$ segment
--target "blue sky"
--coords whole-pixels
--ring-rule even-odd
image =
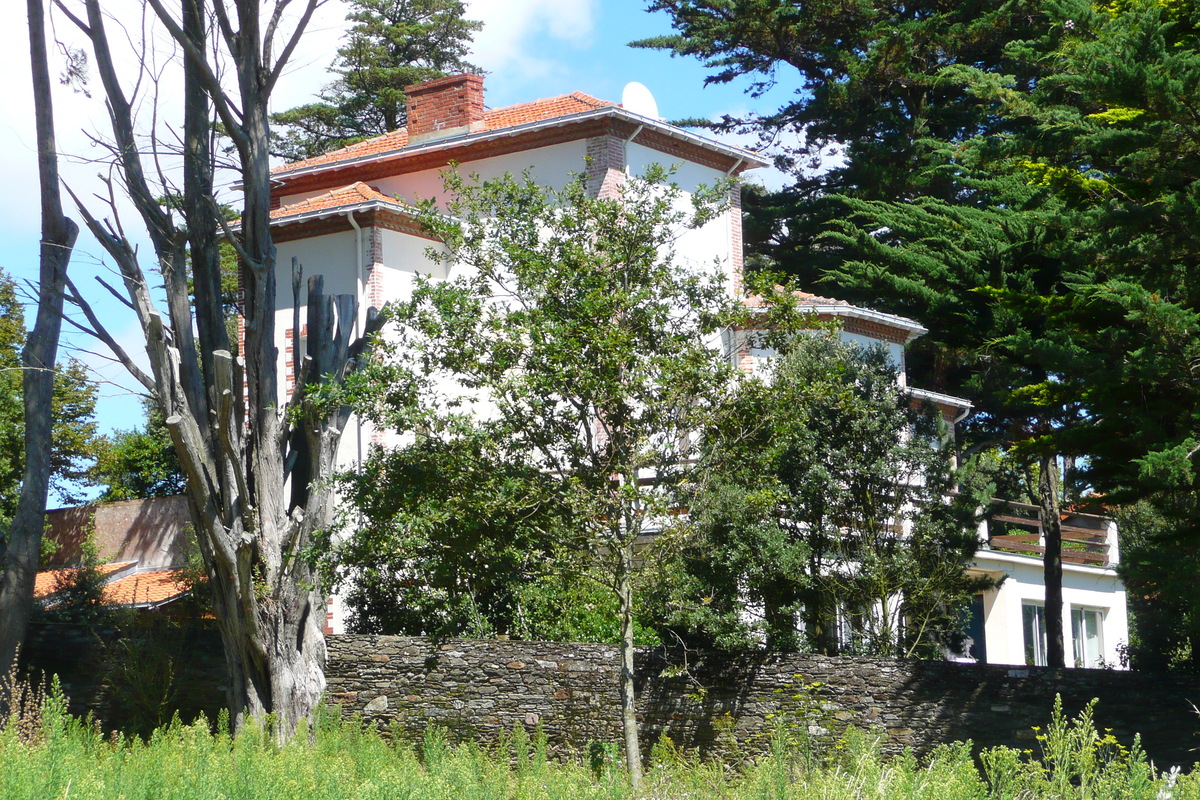
[[[666,15],[646,13],[644,0],[470,0],[470,16],[484,21],[484,30],[477,36],[472,60],[486,72],[486,103],[496,107],[579,90],[607,100],[620,101],[623,86],[634,80],[650,88],[663,118],[710,117],[778,106],[790,88],[782,86],[765,99],[753,100],[745,94],[749,81],[716,87],[703,87],[705,71],[699,62],[626,46],[630,40],[671,32]],[[36,277],[38,228],[37,183],[25,26],[15,14],[6,30],[0,30],[0,74],[7,76],[0,120],[0,168],[4,190],[0,192],[0,267],[21,280]],[[102,101],[59,87],[55,95],[63,179],[85,197],[106,191],[97,175],[104,172],[103,151],[88,137],[103,132],[106,123]],[[333,59],[345,26],[343,0],[331,0],[318,12],[275,97],[278,110],[308,101],[330,77],[325,71]],[[65,326],[65,350],[89,363],[101,385],[99,420],[103,430],[133,427],[141,422],[140,405],[121,369],[108,363],[95,344]],[[121,341],[134,345],[138,337],[135,324],[120,305],[104,295],[92,277],[112,272],[97,243],[83,233],[70,268],[76,282],[95,299],[101,314]],[[153,38],[151,56],[166,74],[160,105],[159,119],[171,119],[174,93],[167,86],[175,56],[168,41]],[[114,12],[133,40],[138,40],[138,13]],[[59,15],[55,24],[60,38],[71,35],[69,23]],[[146,91],[141,108],[148,113],[154,99]],[[128,54],[119,58],[131,74],[134,61]],[[169,137],[169,122],[159,135]],[[133,216],[127,215],[124,222],[132,228]]]

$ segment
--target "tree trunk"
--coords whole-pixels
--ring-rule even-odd
[[[620,545],[619,562],[615,577],[618,596],[621,632],[620,653],[621,660],[620,681],[621,709],[626,760],[631,784],[635,791],[640,790],[642,783],[642,765],[636,707],[635,684],[634,612],[632,578],[634,553],[632,542]]]
[[[1045,602],[1044,609],[1047,643],[1047,664],[1053,667],[1065,667],[1065,654],[1063,622],[1062,565],[1062,530],[1058,486],[1056,457],[1051,454],[1041,457],[1038,485],[1039,516],[1044,540],[1044,570]]]
[[[288,740],[299,721],[313,713],[324,689],[324,600],[316,574],[304,556],[316,532],[328,526],[337,445],[350,415],[348,409],[327,409],[310,403],[305,387],[311,383],[339,383],[361,358],[383,319],[370,312],[360,339],[351,343],[357,308],[354,296],[326,297],[320,278],[310,280],[307,295],[309,343],[291,398],[281,397],[276,332],[276,252],[271,233],[267,106],[271,89],[318,1],[307,0],[295,32],[274,65],[266,63],[273,47],[263,41],[258,0],[183,0],[178,23],[159,0],[147,1],[184,53],[184,231],[161,204],[142,164],[130,100],[125,96],[108,46],[100,0],[86,0],[87,22],[71,17],[92,42],[96,66],[104,86],[124,186],[148,228],[165,289],[166,314],[159,311],[136,252],[119,228],[107,226],[81,206],[89,227],[117,265],[146,341],[151,369],[148,376],[126,355],[73,286],[71,295],[98,334],[159,404],[187,479],[187,492],[197,538],[210,583],[228,664],[231,719],[236,728],[249,716],[274,715],[276,740]],[[214,109],[239,153],[244,201],[239,235],[233,238],[242,262],[244,341],[236,359],[221,310],[218,207],[213,197],[211,132]],[[205,40],[207,30],[217,30],[231,56],[238,94],[231,98],[207,56],[215,48]],[[214,7],[220,23],[212,28],[209,13]],[[189,288],[187,264],[194,279]]]
[[[42,0],[27,0],[42,213],[38,309],[34,327],[22,352],[25,462],[20,495],[3,554],[3,569],[0,584],[0,674],[7,673],[24,638],[32,608],[34,583],[39,559],[49,482],[54,374],[61,324],[66,272],[79,227],[63,215],[60,197],[50,78],[48,69]]]

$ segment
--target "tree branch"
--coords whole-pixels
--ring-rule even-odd
[[[71,279],[68,276],[65,280],[68,291],[67,299],[82,311],[92,328],[92,333],[111,350],[115,358],[125,367],[128,372],[152,394],[156,394],[156,388],[154,380],[142,371],[123,348],[119,345],[100,320],[89,303],[84,299]],[[67,319],[82,329],[77,322]]]

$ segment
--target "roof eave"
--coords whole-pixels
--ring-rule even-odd
[[[929,390],[912,387],[908,387],[909,394],[914,397],[941,405],[945,405],[963,409],[970,409],[974,407],[971,401],[961,398]]]
[[[296,224],[315,219],[320,219],[333,216],[341,216],[352,213],[380,210],[389,211],[403,216],[416,217],[415,209],[400,204],[379,200],[368,200],[321,209],[302,212],[273,218],[270,223],[272,227],[284,225]]]
[[[819,315],[823,314],[850,317],[902,330],[907,332],[906,345],[922,335],[928,333],[928,329],[911,319],[852,305],[828,304],[807,304],[803,307],[810,309]]]
[[[296,178],[354,167],[370,163],[432,152],[457,146],[467,142],[483,142],[510,137],[545,129],[581,123],[610,116],[622,118],[635,124],[725,155],[737,161],[734,169],[743,165],[748,169],[766,167],[768,163],[750,151],[724,144],[689,132],[659,120],[633,113],[618,106],[605,107],[489,131],[469,132],[414,146],[409,146],[343,160],[332,161],[273,174],[272,182],[285,183]]]

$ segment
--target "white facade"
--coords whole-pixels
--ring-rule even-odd
[[[302,266],[305,276],[323,274],[327,293],[356,295],[360,302],[360,327],[366,308],[410,297],[416,275],[452,278],[425,253],[436,245],[413,222],[413,205],[424,199],[445,199],[441,174],[451,163],[482,180],[527,172],[541,185],[560,189],[575,176],[585,174],[590,190],[602,196],[613,196],[626,176],[641,176],[653,165],[671,168],[685,204],[700,186],[712,187],[746,169],[764,165],[752,153],[703,138],[579,93],[491,111],[483,107],[482,78],[457,76],[427,83],[410,95],[410,128],[276,170],[278,208],[273,215],[278,250],[277,332],[282,374],[293,375],[294,310],[291,293],[293,256]],[[1043,598],[1039,558],[985,548],[973,568],[1004,580],[978,603],[989,663],[1025,664],[1024,607]],[[1114,540],[1111,563],[1064,566],[1064,628],[1069,639],[1073,623],[1083,631],[1083,661],[1117,664],[1119,646],[1128,640],[1123,588],[1113,569],[1116,553]],[[676,242],[677,259],[700,270],[721,269],[732,293],[740,293],[742,245],[739,193],[733,188],[728,209],[700,229],[684,232]],[[926,331],[918,322],[809,295],[805,301],[820,318],[840,320],[843,340],[884,346],[904,377],[904,346]],[[338,459],[345,465],[354,464],[381,435],[353,421],[343,436]],[[949,424],[958,421],[971,405],[956,398],[913,390],[938,405]],[[751,370],[767,353],[743,352],[741,365]],[[335,602],[333,631],[339,631],[342,617]],[[306,310],[300,307],[301,337]]]
[[[1125,590],[1115,568],[1119,561],[1116,524],[1110,519],[1084,514],[1067,514],[1064,519],[1063,598],[1062,626],[1067,666],[1126,668],[1124,649],[1129,643],[1128,617]],[[1014,552],[1007,548],[1020,548],[1002,541],[1004,537],[993,534],[990,541],[987,521],[980,528],[981,548],[973,565],[977,571],[1000,580],[999,585],[983,594],[981,607],[987,663],[1042,666],[1045,662],[1044,598],[1045,590],[1042,558],[1035,552]],[[1039,537],[1029,550],[1040,548],[1042,540],[1034,524],[1026,527]],[[1093,539],[1095,544],[1075,544],[1071,539]],[[1082,532],[1080,525],[1096,530],[1092,535]],[[1014,508],[1030,511],[1030,507],[1013,504]]]

